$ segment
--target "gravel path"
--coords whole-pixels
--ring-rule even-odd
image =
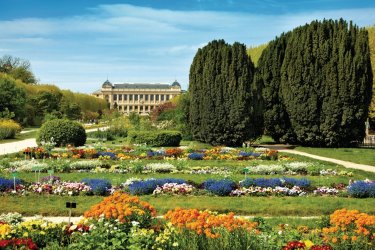
[[[375,166],[360,164],[350,162],[336,159],[325,157],[315,155],[299,151],[295,150],[279,150],[279,152],[294,154],[305,156],[311,158],[320,160],[330,162],[341,165],[347,168],[357,169],[369,172],[371,172],[375,173]]]
[[[36,139],[34,138],[29,138],[31,139],[27,139],[20,141],[12,142],[8,143],[0,144],[0,155],[2,155],[19,152],[20,151],[28,147],[35,147],[37,146]]]
[[[29,138],[31,139],[27,139],[19,141],[7,143],[0,144],[0,155],[2,155],[19,152],[20,151],[28,147],[35,147],[37,146],[36,139],[34,138]],[[96,131],[99,129],[98,128],[94,128],[92,129],[87,129],[86,132],[91,132]],[[101,131],[108,129],[108,127],[99,128]],[[28,132],[30,131],[26,131],[24,132]]]

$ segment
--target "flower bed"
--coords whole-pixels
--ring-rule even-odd
[[[24,222],[18,219],[14,220],[0,221],[0,245],[2,249],[7,247],[11,249],[25,247],[29,249],[149,249],[205,249],[300,249],[326,250],[339,249],[360,249],[369,250],[374,248],[375,228],[375,216],[362,213],[356,210],[337,210],[331,214],[327,226],[317,226],[309,228],[303,224],[292,228],[287,225],[271,226],[262,218],[249,219],[238,217],[233,213],[221,214],[207,210],[187,209],[177,208],[169,210],[162,218],[157,218],[155,209],[148,203],[142,201],[137,197],[117,192],[90,208],[84,214],[84,218],[75,224],[58,224],[39,219]],[[1,215],[0,218],[15,218],[20,216]]]
[[[374,182],[368,180],[355,182],[347,187],[343,184],[336,184],[331,187],[313,187],[308,179],[286,178],[247,178],[237,183],[227,178],[218,180],[210,179],[200,183],[187,182],[182,179],[171,178],[149,179],[130,178],[119,186],[112,186],[111,182],[105,179],[84,179],[80,182],[70,182],[62,181],[58,178],[53,176],[52,177],[44,178],[46,182],[26,184],[28,183],[21,184],[23,180],[17,180],[16,190],[14,190],[13,180],[0,178],[0,193],[25,194],[30,193],[56,195],[100,195],[105,196],[111,194],[115,191],[121,189],[133,195],[146,195],[150,194],[159,195],[163,194],[184,195],[188,194],[193,195],[241,196],[245,195],[262,196],[303,196],[311,194],[314,195],[331,195],[349,196],[359,198],[373,197]],[[354,189],[358,184],[361,188]]]

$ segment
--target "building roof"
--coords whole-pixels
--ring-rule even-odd
[[[102,88],[111,87],[112,88],[113,87],[112,83],[107,80],[102,84]]]
[[[170,89],[171,87],[171,85],[167,84],[156,84],[140,83],[136,83],[132,84],[128,83],[125,83],[121,84],[114,84],[114,89]]]
[[[178,83],[176,79],[172,84],[171,86],[174,87],[181,87],[180,83],[179,82]]]
[[[99,88],[99,90],[94,91],[92,94],[102,94],[102,92]]]

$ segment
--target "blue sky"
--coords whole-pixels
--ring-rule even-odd
[[[287,31],[316,19],[331,18],[336,19],[341,17],[362,26],[375,25],[375,1],[317,0],[288,0],[284,1],[270,0],[193,0],[189,1],[177,0],[133,0],[127,1],[101,0],[0,0],[0,56],[6,54],[27,59],[31,62],[32,69],[41,83],[51,83],[65,89],[88,93],[97,90],[107,77],[114,83],[131,82],[170,83],[177,79],[187,90],[189,68],[197,49],[214,39],[224,39],[230,43],[238,41],[250,46],[258,45],[271,40],[281,33]]]

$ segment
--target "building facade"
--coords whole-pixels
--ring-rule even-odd
[[[132,84],[128,83],[118,84],[113,84],[107,80],[102,85],[101,89],[93,93],[94,96],[107,100],[111,109],[117,109],[121,112],[128,114],[132,112],[136,112],[141,115],[149,114],[155,107],[170,100],[174,97],[181,94],[182,90],[180,84],[176,81],[171,84],[158,84],[136,83]]]

